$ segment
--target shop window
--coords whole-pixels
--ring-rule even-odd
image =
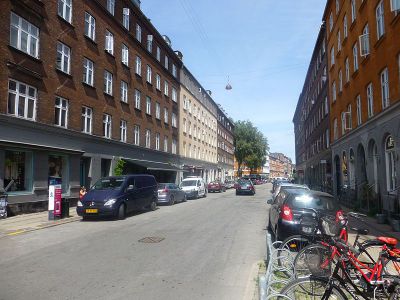
[[[394,191],[396,188],[396,159],[395,144],[394,140],[392,136],[388,136],[385,143],[385,152],[386,166],[387,190],[390,191]]]
[[[9,151],[5,150],[5,167],[4,182],[4,186],[7,186],[11,180],[14,180],[14,183],[10,189],[10,192],[17,192],[32,191],[32,176],[33,178],[32,169],[32,153],[28,152],[16,151]]]
[[[55,155],[49,155],[48,162],[48,176],[51,177],[56,177],[61,178],[62,189],[62,193],[65,194],[69,192],[69,169],[68,158],[67,156]]]
[[[101,177],[106,177],[110,176],[111,162],[111,160],[109,159],[101,159]]]

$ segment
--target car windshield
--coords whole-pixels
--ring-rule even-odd
[[[103,178],[97,181],[93,187],[91,188],[94,190],[98,190],[115,189],[120,188],[120,186],[124,183],[125,179],[125,177],[117,177],[115,178]]]
[[[182,187],[192,186],[196,186],[197,182],[197,180],[185,180],[187,181],[182,181]]]
[[[339,209],[339,205],[334,200],[334,198],[326,196],[314,195],[310,195],[304,194],[306,195],[297,195],[293,196],[291,203],[292,207],[295,208],[301,209],[302,208],[311,208],[319,210],[335,210]]]

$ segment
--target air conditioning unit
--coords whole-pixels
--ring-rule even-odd
[[[400,10],[400,0],[390,0],[391,6],[391,11],[394,12],[399,12]]]
[[[369,35],[368,33],[359,36],[360,50],[360,55],[361,57],[365,57],[369,55],[370,53],[369,39]]]

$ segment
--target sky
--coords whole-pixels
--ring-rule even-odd
[[[250,120],[267,137],[271,152],[282,152],[295,161],[294,134],[292,121],[298,98],[302,89],[312,53],[321,24],[322,17],[326,2],[322,0],[283,1],[269,0],[170,0],[166,1],[156,0],[142,0],[141,9],[160,33],[168,36],[172,42],[172,48],[183,53],[183,62],[205,89],[211,90],[214,101],[221,104],[229,116],[235,120]],[[233,88],[229,91],[225,89],[228,79]]]

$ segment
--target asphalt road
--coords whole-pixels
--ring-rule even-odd
[[[233,189],[221,194],[209,194],[207,198],[192,200],[172,206],[163,206],[155,211],[133,215],[122,221],[101,220],[97,221],[80,221],[15,236],[0,238],[0,299],[164,299],[252,299],[254,291],[259,262],[263,260],[265,253],[265,229],[267,217],[267,206],[265,200],[269,194],[270,184],[257,187],[257,196],[235,196]],[[164,240],[154,243],[144,243],[138,241],[147,237],[156,237]]]

